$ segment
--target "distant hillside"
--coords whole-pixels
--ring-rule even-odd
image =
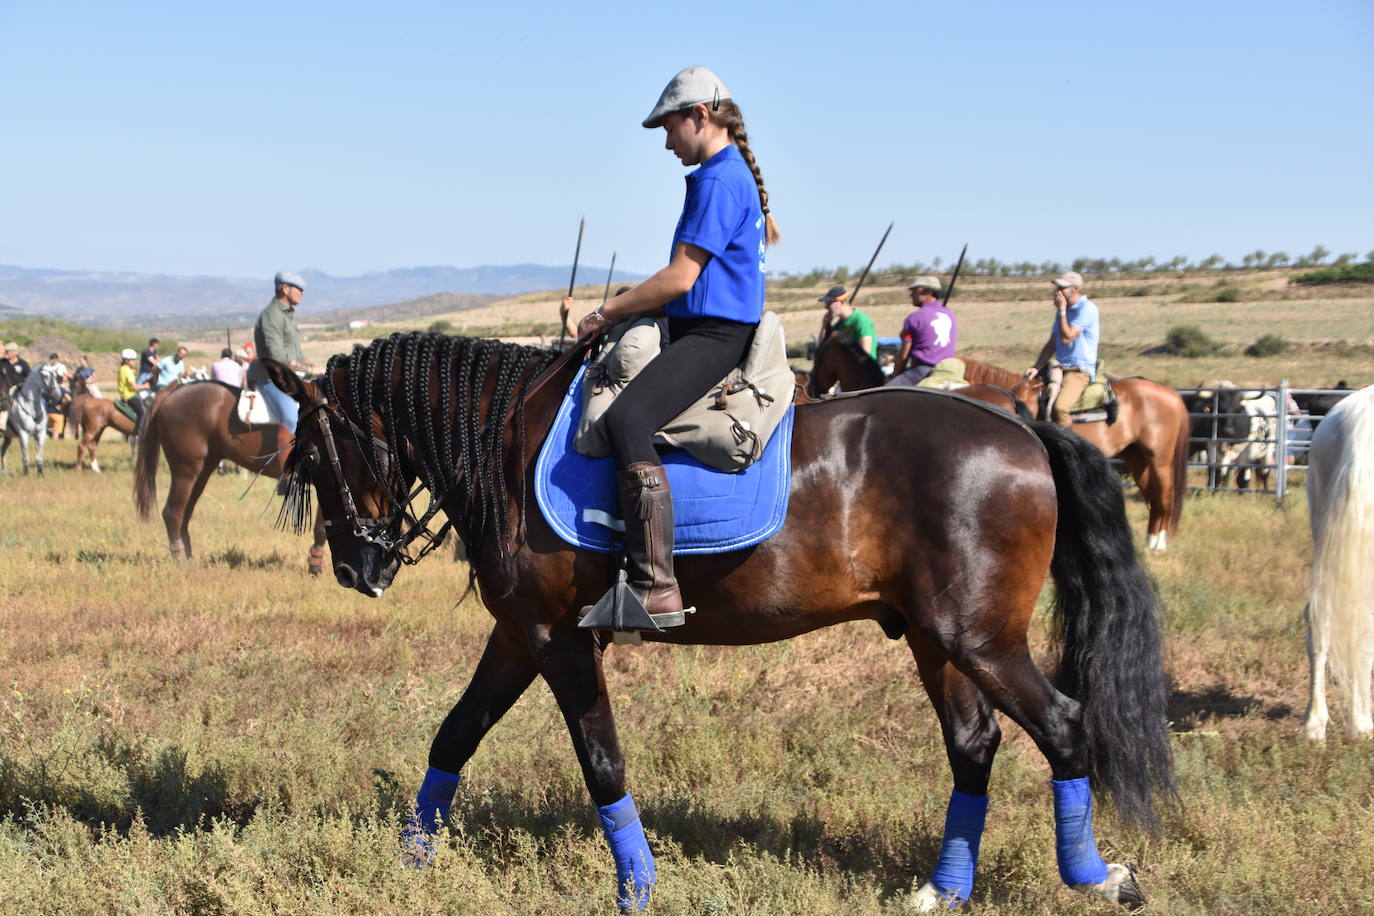
[[[389,322],[407,319],[423,318],[429,316],[484,307],[504,298],[498,295],[439,293],[399,302],[357,309],[342,309],[303,315],[303,321],[313,324],[341,324],[355,320],[366,320],[374,322]]]
[[[270,278],[193,277],[117,272],[52,270],[0,265],[0,301],[26,313],[60,317],[109,326],[142,326],[192,322],[240,323],[253,320],[272,295]],[[463,295],[500,296],[556,287],[567,282],[570,266],[523,265],[463,267],[428,266],[369,273],[353,277],[335,277],[316,270],[301,271],[309,287],[299,315],[306,322],[345,309],[375,309],[385,303],[408,303],[443,293]],[[605,268],[582,264],[578,274],[584,278],[604,274]],[[639,279],[643,276],[618,272],[619,279]],[[472,305],[447,305],[440,312]]]

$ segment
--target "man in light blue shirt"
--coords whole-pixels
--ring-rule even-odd
[[[1082,293],[1083,279],[1079,273],[1070,270],[1053,281],[1056,316],[1049,339],[1036,360],[1036,365],[1026,371],[1027,379],[1035,378],[1039,370],[1052,356],[1063,371],[1063,381],[1052,411],[1054,423],[1066,427],[1072,426],[1069,411],[1092,380],[1097,367],[1100,332],[1100,319],[1098,307]]]
[[[184,362],[184,358],[189,351],[185,346],[177,348],[174,354],[165,357],[158,362],[157,388],[160,389],[182,378],[187,373],[187,368]]]

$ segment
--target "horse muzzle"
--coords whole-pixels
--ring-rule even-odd
[[[376,545],[366,544],[359,550],[356,558],[334,563],[335,578],[342,587],[356,590],[369,597],[379,598],[392,582],[400,564],[399,556],[394,553],[386,554]]]

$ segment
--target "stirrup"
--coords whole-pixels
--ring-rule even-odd
[[[649,614],[641,601],[629,584],[626,570],[622,567],[618,572],[617,582],[592,606],[583,608],[583,615],[578,623],[579,628],[610,630],[620,632],[633,632],[642,631],[661,632],[665,629],[683,625],[687,614],[696,612],[696,608],[685,608],[679,611]]]

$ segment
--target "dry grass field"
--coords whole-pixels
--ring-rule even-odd
[[[432,733],[462,689],[490,630],[487,612],[464,592],[466,567],[440,555],[402,574],[379,602],[304,575],[306,540],[272,530],[269,490],[232,476],[212,478],[193,524],[200,557],[182,566],[168,558],[161,526],[134,521],[128,449],[114,436],[101,447],[105,475],[76,474],[71,440],[50,442],[47,478],[0,477],[0,913],[599,914],[614,910],[613,870],[552,695],[537,683],[493,731],[465,772],[448,839],[433,869],[403,869],[397,853],[398,824],[421,778]],[[739,649],[614,647],[606,660],[631,782],[660,863],[656,914],[894,914],[935,862],[950,780],[937,725],[905,647],[857,623],[774,645]],[[1266,497],[1193,497],[1168,555],[1147,561],[1165,599],[1172,727],[1182,804],[1155,839],[1122,828],[1103,810],[1097,828],[1105,855],[1134,864],[1156,914],[1370,913],[1374,905],[1367,869],[1374,856],[1374,747],[1344,738],[1341,700],[1328,744],[1312,747],[1300,734],[1306,674],[1301,617],[1310,547],[1301,495],[1279,510]],[[1057,881],[1047,766],[1022,732],[1006,722],[971,913],[1109,913]],[[1039,324],[1040,303],[970,297],[959,312],[993,347],[1014,345],[986,329],[1003,309],[1011,324]],[[1245,381],[1290,371],[1238,357],[1214,370]],[[1368,382],[1369,359],[1328,367]],[[1353,319],[1311,332],[1356,334]],[[883,308],[899,291],[876,288],[871,302]],[[1144,506],[1129,503],[1133,526],[1143,532]],[[1118,328],[1132,327],[1108,297]]]

